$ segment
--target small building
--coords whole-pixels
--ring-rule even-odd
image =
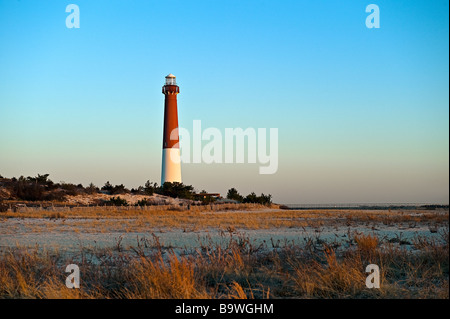
[[[221,197],[220,194],[221,193],[199,193],[198,196],[203,197],[205,199],[209,197],[217,199]]]

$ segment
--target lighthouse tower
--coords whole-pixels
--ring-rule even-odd
[[[180,91],[176,83],[176,77],[172,74],[170,74],[165,77],[165,84],[162,88],[162,92],[165,96],[164,121],[163,140],[162,161],[161,184],[162,185],[166,182],[181,182],[180,150],[179,145],[178,120],[177,109],[177,95]]]

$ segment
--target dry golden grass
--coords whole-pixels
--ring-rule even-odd
[[[449,218],[449,211],[416,211],[402,212],[345,210],[341,211],[313,210],[301,210],[297,211],[270,209],[258,207],[253,210],[225,211],[212,211],[203,206],[204,211],[195,211],[189,210],[179,211],[130,209],[117,207],[108,209],[92,207],[78,210],[60,211],[34,211],[17,213],[9,212],[0,214],[0,224],[9,218],[34,219],[45,219],[42,223],[30,225],[24,224],[28,232],[46,232],[51,228],[63,231],[70,231],[70,227],[86,232],[112,232],[116,231],[141,232],[150,229],[180,229],[184,231],[193,231],[211,228],[223,230],[232,229],[256,229],[297,228],[310,227],[314,228],[327,227],[350,227],[363,226],[376,228],[390,226],[407,229],[423,225],[429,226],[430,232],[436,232],[440,226],[448,226]],[[10,228],[4,231],[15,231]]]
[[[194,263],[190,262],[184,257],[178,257],[174,254],[170,255],[165,262],[160,252],[153,260],[141,257],[139,261],[134,261],[131,265],[131,270],[127,276],[128,287],[122,295],[126,298],[139,299],[137,298],[152,299],[179,299],[208,298],[208,294],[198,275],[194,271]]]
[[[313,260],[307,263],[301,262],[293,263],[294,272],[293,279],[296,284],[296,289],[300,294],[308,297],[329,298],[349,298],[361,295],[366,290],[365,281],[366,276],[362,271],[364,268],[361,258],[346,258],[341,261],[338,260],[334,251],[325,253],[322,261]]]
[[[31,250],[13,249],[0,253],[0,298],[240,298],[445,298],[449,299],[449,252],[448,231],[438,239],[417,238],[414,251],[381,240],[374,235],[354,237],[355,245],[335,248],[329,243],[312,238],[303,245],[286,244],[274,250],[266,246],[255,247],[247,237],[230,237],[226,245],[221,246],[207,240],[195,250],[175,252],[161,247],[156,237],[150,248],[136,247],[133,253],[109,249],[83,249],[71,258],[59,253],[50,253],[36,249]],[[70,263],[78,264],[81,271],[81,289],[65,288],[65,266]],[[381,272],[381,289],[369,289],[365,287],[365,266],[373,263],[379,265]]]
[[[69,217],[77,218],[111,217],[116,218],[119,212],[121,217],[132,217],[140,215],[146,215],[150,213],[160,212],[164,213],[181,212],[187,213],[210,212],[237,211],[250,211],[266,209],[279,209],[279,205],[273,204],[269,206],[253,203],[225,204],[192,205],[188,208],[188,206],[172,205],[132,206],[66,206],[53,206],[52,203],[48,203],[41,207],[23,207],[17,208],[17,211],[9,210],[0,214],[6,218],[18,217],[21,218],[49,218],[55,212],[62,212]],[[33,204],[39,206],[39,202]],[[8,200],[4,202],[8,205]]]
[[[56,262],[58,258],[46,252],[37,250],[30,251],[15,251],[11,250],[3,254],[0,263],[0,296],[3,298],[52,298],[65,299],[96,298],[103,295],[94,289],[87,291],[83,289],[68,289],[65,285],[65,276]]]
[[[367,234],[369,235],[360,234],[354,236],[354,239],[357,245],[359,250],[364,254],[370,256],[374,254],[379,244],[379,240],[377,236],[375,235]]]
[[[164,247],[156,237],[146,248],[139,246],[123,252],[119,243],[112,249],[82,249],[71,257],[61,253],[40,250],[12,249],[0,252],[0,298],[254,298],[449,298],[448,211],[419,211],[397,212],[384,211],[270,210],[260,208],[244,211],[216,211],[210,210],[196,211],[121,209],[94,208],[60,211],[34,211],[19,213],[0,213],[0,227],[3,235],[7,234],[54,231],[63,233],[68,231],[106,233],[114,231],[127,232],[147,232],[151,229],[162,229],[186,232],[214,228],[220,230],[227,244],[221,246],[207,239],[199,243],[197,249],[190,251],[173,251]],[[355,227],[362,226],[369,227],[389,226],[408,227],[426,226],[438,233],[440,238],[415,237],[408,249],[372,234],[349,234],[344,244],[328,243],[315,237],[305,239],[304,245],[290,243],[254,246],[248,237],[234,235],[238,229],[322,228]],[[82,273],[81,289],[65,288],[65,266],[71,263],[79,264]],[[381,272],[381,289],[366,289],[365,284],[365,266],[373,263],[379,265]],[[10,218],[22,218],[26,221],[20,225],[5,226]],[[442,234],[439,229],[447,228]],[[32,223],[38,217],[40,222]]]

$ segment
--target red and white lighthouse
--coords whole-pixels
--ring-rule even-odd
[[[165,84],[162,88],[162,92],[165,96],[164,122],[163,139],[162,161],[161,184],[162,185],[166,182],[181,182],[180,148],[179,147],[178,117],[177,112],[177,95],[180,91],[176,83],[176,77],[172,74],[170,74],[165,77]]]

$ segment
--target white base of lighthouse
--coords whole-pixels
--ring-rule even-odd
[[[181,170],[180,149],[178,148],[163,148],[162,159],[161,186],[166,182],[177,182],[181,183]]]

